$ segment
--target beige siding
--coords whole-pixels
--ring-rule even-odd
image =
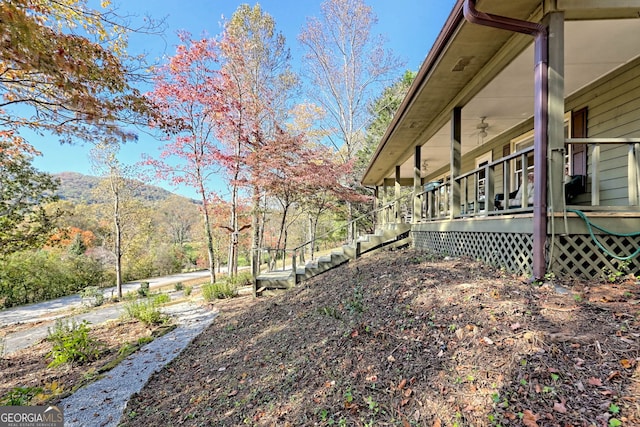
[[[636,59],[568,98],[566,105],[567,109],[579,109],[588,106],[588,137],[640,137],[640,59]],[[600,205],[623,206],[628,205],[627,158],[628,147],[624,145],[608,146],[602,145],[601,150],[601,159],[599,165],[601,179]],[[576,201],[587,203],[589,197],[582,197]],[[590,157],[589,159],[589,176],[593,172]]]
[[[569,96],[565,106],[567,111],[588,107],[588,137],[640,137],[640,58],[637,58],[590,85]],[[627,161],[628,145],[602,145],[601,150],[601,159],[599,166],[601,179],[600,186],[601,190],[600,199],[601,205],[618,206],[628,205]],[[492,150],[493,161],[502,157],[502,147],[513,139],[531,130],[533,126],[533,119],[528,119],[519,125],[462,156],[461,172],[465,173],[475,168],[475,159]],[[494,193],[501,193],[503,186],[502,170],[497,170],[494,179]],[[583,204],[590,204],[590,194],[584,194],[573,200],[572,203]],[[448,173],[449,169],[448,165],[428,176],[427,181]],[[474,180],[469,178],[468,188],[469,198],[473,198]],[[592,175],[591,157],[588,158],[588,174]],[[463,145],[474,143],[469,140],[462,140]],[[591,191],[590,180],[587,191]]]

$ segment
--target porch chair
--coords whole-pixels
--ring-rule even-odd
[[[569,181],[565,182],[565,203],[568,203],[574,198],[578,195],[586,192],[586,175],[576,175],[570,177]],[[504,193],[499,193],[495,195],[494,204],[496,210],[504,209],[502,202],[504,201]],[[507,200],[512,199],[516,196],[518,190],[509,193]],[[510,206],[513,208],[518,208],[521,206]]]

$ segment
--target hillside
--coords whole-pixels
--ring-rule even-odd
[[[72,172],[64,172],[53,175],[60,179],[60,186],[58,190],[58,194],[61,199],[77,203],[84,203],[91,204],[99,202],[96,190],[100,182],[103,178]],[[135,197],[141,200],[153,202],[156,201],[162,201],[168,199],[173,193],[157,186],[149,185],[136,181],[132,181]]]
[[[239,298],[216,304],[221,314],[178,358],[151,378],[145,387],[129,401],[120,425],[130,427],[158,425],[273,426],[523,426],[527,427],[640,426],[640,284],[635,277],[621,278],[620,283],[550,283],[539,286],[468,259],[438,259],[423,251],[406,250],[368,255],[310,280],[282,295],[261,299]]]

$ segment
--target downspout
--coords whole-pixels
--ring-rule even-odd
[[[543,278],[546,272],[545,254],[547,231],[547,154],[548,142],[548,55],[547,28],[541,24],[481,12],[475,9],[475,0],[466,0],[463,9],[464,16],[469,22],[477,24],[529,35],[535,36],[534,73],[534,161],[535,166],[534,175],[533,240],[533,281]]]

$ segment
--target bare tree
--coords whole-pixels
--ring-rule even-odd
[[[127,167],[118,160],[117,155],[119,148],[118,144],[108,143],[103,143],[95,145],[90,154],[93,169],[96,173],[105,178],[103,182],[107,189],[108,196],[102,193],[103,197],[111,201],[112,206],[110,213],[113,223],[113,251],[115,262],[116,286],[116,290],[118,298],[122,298],[122,288],[123,280],[122,269],[123,247],[123,230],[126,220],[126,215],[124,207],[124,202],[131,198],[131,179],[126,179],[130,172]]]
[[[363,140],[363,132],[370,120],[368,108],[370,101],[395,74],[403,66],[403,62],[390,51],[384,48],[384,39],[371,33],[377,19],[372,9],[361,0],[327,0],[321,4],[321,18],[308,18],[306,27],[300,35],[299,40],[306,52],[304,57],[307,74],[311,80],[311,97],[327,111],[328,126],[332,131],[330,138],[334,146],[342,151],[345,163],[353,158]]]
[[[369,106],[371,100],[402,66],[403,62],[390,51],[384,48],[384,38],[372,33],[372,29],[378,20],[372,9],[361,0],[327,0],[321,4],[321,18],[308,18],[306,27],[300,35],[299,40],[307,52],[304,56],[307,74],[310,78],[312,90],[309,95],[327,111],[326,125],[331,143],[338,149],[345,163],[350,162],[362,146],[364,141],[364,131],[370,121]],[[346,200],[349,221],[354,217],[354,204]],[[352,175],[349,186],[355,189],[359,187],[356,177]],[[354,238],[354,230],[349,226],[348,231],[350,240]]]

